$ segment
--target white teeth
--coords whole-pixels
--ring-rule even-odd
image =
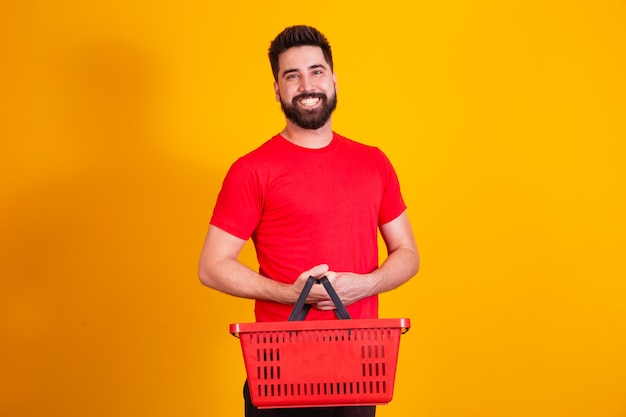
[[[316,104],[319,100],[319,98],[308,98],[301,100],[300,103],[305,106],[312,106]]]

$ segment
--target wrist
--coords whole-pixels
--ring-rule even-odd
[[[273,281],[273,285],[269,287],[268,299],[269,299],[278,303],[290,305],[295,303],[297,299],[298,295],[294,293],[291,285]]]
[[[367,274],[364,274],[363,278],[364,282],[364,287],[366,292],[365,297],[373,296],[381,292],[379,284],[380,282],[380,271],[381,270],[377,269]]]

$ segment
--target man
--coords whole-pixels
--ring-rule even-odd
[[[310,26],[294,26],[285,29],[270,43],[269,56],[274,78],[275,95],[286,117],[286,125],[281,132],[255,150],[237,160],[230,168],[218,197],[200,260],[199,277],[204,285],[234,296],[255,299],[256,321],[286,321],[309,275],[328,278],[353,319],[378,317],[378,294],[398,287],[418,272],[419,256],[396,175],[388,159],[379,149],[354,142],[332,131],[331,116],[337,104],[336,82],[330,45],[322,33]],[[375,416],[375,407],[327,407],[308,409],[257,410],[251,403],[246,389],[246,416]],[[333,319],[335,306],[323,286],[314,285],[306,302],[312,305],[306,319]],[[238,254],[249,237],[253,239],[259,263],[258,273],[238,262]],[[384,240],[389,255],[382,265],[378,265],[378,229]]]

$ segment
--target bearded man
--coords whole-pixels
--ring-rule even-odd
[[[353,319],[378,318],[378,294],[397,288],[416,274],[419,268],[419,255],[396,173],[386,155],[377,148],[356,142],[340,135],[332,130],[332,114],[337,105],[336,80],[330,46],[324,35],[311,26],[293,26],[285,29],[270,43],[269,58],[274,77],[275,95],[283,110],[286,124],[281,132],[233,163],[225,178],[212,215],[199,265],[199,278],[206,286],[231,295],[255,300],[256,321],[286,321],[309,276],[328,278]],[[251,402],[246,384],[244,394],[246,416],[279,416],[370,417],[376,415],[374,406],[324,407],[301,409],[257,409]],[[314,285],[306,301],[310,307],[306,320],[334,319],[335,305],[322,285]],[[253,240],[259,264],[257,272],[238,261],[238,255],[248,238]],[[380,230],[388,255],[379,266],[378,236]]]

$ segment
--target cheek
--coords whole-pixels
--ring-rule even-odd
[[[287,102],[291,102],[292,98],[296,95],[297,95],[297,91],[291,91],[294,89],[290,89],[284,86],[283,87],[276,90],[276,101],[280,101],[282,97],[282,101]]]

